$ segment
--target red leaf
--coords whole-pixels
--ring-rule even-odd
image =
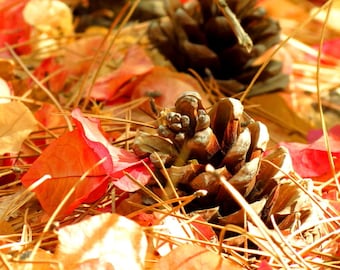
[[[66,125],[65,119],[60,115],[57,114],[61,112],[52,104],[50,103],[45,103],[34,113],[35,117],[42,125],[48,129],[60,127],[62,127]],[[55,129],[53,132],[56,133]]]
[[[322,198],[328,200],[328,201],[333,208],[340,213],[340,203],[338,191],[334,189],[332,189],[330,190],[322,193]]]
[[[128,172],[138,180],[141,184],[145,184],[149,178],[149,173],[138,158],[134,154],[122,149],[114,147],[107,141],[99,129],[99,123],[97,120],[84,118],[79,109],[75,109],[72,113],[77,129],[71,132],[68,132],[61,136],[49,145],[31,167],[21,180],[24,186],[28,187],[36,181],[45,175],[51,175],[51,179],[47,180],[34,190],[42,206],[47,213],[51,214],[62,201],[71,188],[75,185],[84,174],[90,170],[90,172],[83,181],[79,184],[70,199],[65,205],[60,214],[65,215],[70,213],[80,204],[85,202],[89,203],[98,199],[105,193],[108,183],[109,175],[116,178],[115,184],[124,190],[129,191],[134,191],[140,188],[129,179],[125,179],[123,170]],[[104,158],[107,158],[101,165],[94,167],[96,163]]]
[[[52,214],[57,207],[62,201],[71,188],[76,184],[84,173],[91,169],[89,175],[77,187],[75,191],[60,213],[60,215],[66,215],[72,212],[80,204],[84,202],[91,202],[96,200],[102,196],[105,191],[108,182],[104,165],[100,165],[92,169],[91,168],[101,159],[86,142],[83,137],[80,130],[75,130],[66,133],[60,137],[46,148],[37,160],[33,163],[31,167],[21,180],[24,186],[28,187],[44,175],[51,175],[52,178],[46,181],[34,190],[39,201],[44,209],[48,214]]]
[[[324,141],[323,136],[310,144],[292,143],[280,143],[280,145],[287,147],[291,155],[293,163],[294,169],[303,177],[319,177],[330,174],[331,170],[330,169],[327,152]],[[340,126],[335,126],[328,133],[329,137],[329,141],[331,149],[332,155],[334,158],[335,166],[337,170],[340,170]]]
[[[259,266],[258,270],[272,270],[272,268],[268,263],[266,260],[262,260]]]
[[[92,147],[98,156],[110,158],[110,161],[108,159],[104,164],[107,173],[115,179],[114,184],[119,188],[125,191],[132,192],[138,190],[140,187],[132,181],[129,177],[124,174],[124,172],[128,173],[138,181],[141,185],[145,185],[148,182],[150,175],[148,171],[140,159],[135,154],[124,149],[115,147],[110,144],[103,135],[98,128],[97,120],[91,120],[83,117],[79,109],[77,109],[72,112],[72,116],[77,120],[76,123],[77,127],[82,130],[88,145]],[[144,160],[148,163],[148,159]],[[106,164],[108,161],[111,164]],[[108,156],[106,151],[108,151]]]
[[[58,61],[54,58],[45,58],[40,64],[34,71],[34,73],[33,73],[38,80],[41,80],[45,78],[51,74],[56,73],[56,75],[52,75],[52,76],[45,85],[49,88],[52,92],[57,93],[63,90],[65,90],[65,85],[68,74],[67,70],[60,71],[64,67],[60,64],[56,62]]]
[[[125,56],[122,63],[119,68],[109,74],[98,79],[92,89],[90,96],[93,98],[100,100],[108,100],[112,98],[123,84],[127,83],[131,79],[136,76],[144,74],[150,71],[154,66],[151,60],[146,53],[142,47],[136,46],[130,47]]]
[[[23,17],[22,12],[25,6],[28,1],[26,0],[24,1],[1,1],[0,4],[0,48],[4,47],[5,43],[10,45],[17,44],[23,42],[28,41],[30,37],[31,26],[26,23]],[[15,48],[16,53],[20,55],[30,53],[31,49],[29,45],[23,45]],[[5,56],[9,53],[5,52],[2,52],[1,55]]]
[[[340,44],[340,40],[339,38],[335,38],[337,39],[328,40],[324,42],[322,48],[322,52],[326,54],[327,55],[334,57],[338,59],[340,59],[340,53],[339,48]]]
[[[194,231],[194,233],[198,239],[203,240],[210,240],[216,238],[216,234],[213,230],[211,226],[208,224],[203,224],[199,222],[192,221],[191,223],[196,229],[199,233],[198,233]],[[198,216],[195,220],[203,222],[206,221],[200,216]]]

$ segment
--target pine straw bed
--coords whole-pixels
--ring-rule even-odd
[[[310,179],[301,179],[294,171],[286,176],[312,205],[310,217],[303,224],[299,224],[301,213],[297,213],[293,224],[289,229],[282,231],[275,224],[270,230],[250,205],[227,181],[221,180],[221,184],[240,206],[244,211],[244,226],[227,225],[223,226],[203,221],[195,222],[214,228],[218,233],[216,238],[210,241],[191,237],[183,238],[158,230],[157,226],[143,227],[143,231],[147,234],[149,241],[160,239],[168,243],[183,245],[183,241],[208,248],[214,253],[240,265],[245,269],[257,269],[262,261],[266,260],[272,269],[340,269],[340,257],[337,257],[340,227],[340,218],[337,211],[320,196],[323,188],[336,188],[339,172],[334,171],[334,176],[324,182],[313,181],[313,187],[309,187]],[[59,269],[66,268],[57,257],[49,256],[54,253],[58,244],[58,228],[85,220],[90,216],[96,216],[107,208],[115,209],[115,201],[120,199],[115,194],[114,186],[110,186],[102,198],[94,203],[81,205],[73,213],[62,219],[53,216],[49,217],[43,212],[33,193],[21,185],[20,178],[0,186],[0,261],[1,269]],[[319,52],[293,38],[307,34],[309,17],[293,32],[283,26],[283,32],[289,35],[282,35],[282,42],[264,61],[278,55],[284,61],[291,57],[292,70],[290,88],[281,93],[292,105],[292,110],[307,124],[303,127],[282,120],[280,116],[273,114],[270,108],[260,107],[257,99],[247,99],[245,93],[241,98],[248,113],[255,119],[261,119],[268,127],[272,146],[281,141],[297,139],[303,141],[310,126],[321,126],[325,134],[327,127],[338,117],[339,105],[330,101],[324,105],[336,113],[323,115],[321,101],[339,85],[338,73],[340,66],[337,59],[335,67],[329,68],[320,66],[316,69],[316,62],[313,58],[309,64],[302,55],[308,54],[317,57]],[[110,132],[116,132],[121,134],[114,145],[129,149],[136,133],[136,126],[149,130],[156,122],[136,109],[146,99],[137,99],[118,106],[116,105],[104,108],[92,106],[92,111],[88,111],[89,115],[101,119],[103,130]],[[156,212],[163,216],[172,216],[184,223],[190,223],[194,217],[179,210],[199,195],[184,196],[178,195],[173,199],[143,208],[140,204],[135,204],[136,209],[141,208],[126,215],[132,219],[142,211]],[[136,33],[136,29],[142,33],[148,24],[142,23],[133,26],[125,27],[116,42],[124,46],[137,41],[131,32]],[[0,166],[0,176],[11,175],[21,175],[30,165]],[[158,269],[160,258],[150,246],[145,261],[145,269]],[[205,85],[208,90],[203,98],[214,102],[223,95],[212,82]],[[64,130],[64,125],[42,133],[36,132],[31,133],[25,144],[31,146],[31,142],[42,136],[52,136],[40,134],[54,134],[58,129]],[[16,97],[27,104],[36,105],[42,103],[37,98]],[[150,47],[145,37],[136,37],[146,48]],[[318,104],[320,112],[310,105],[310,101]],[[161,55],[154,55],[155,61],[162,62]],[[144,192],[152,195],[152,191],[142,187]],[[306,119],[306,110],[311,119]],[[290,137],[293,132],[298,137]],[[1,156],[0,159],[5,160],[7,156]],[[27,63],[31,59],[22,59]],[[172,208],[164,207],[173,204]],[[112,269],[106,266],[101,269]],[[18,161],[23,156],[17,156]],[[336,78],[334,83],[328,84]]]

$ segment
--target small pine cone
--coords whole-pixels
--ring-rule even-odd
[[[210,127],[210,118],[202,105],[201,100],[198,94],[193,92],[189,93],[185,93],[176,101],[175,108],[175,112],[169,112],[163,121],[165,125],[160,125],[158,128],[159,135],[172,140],[178,151],[185,155],[187,154],[189,159],[193,158],[197,159],[200,163],[205,163],[221,149],[215,135]]]
[[[255,0],[229,0],[225,1],[255,45],[249,53],[245,47],[240,45],[227,19],[216,5],[214,0],[195,0],[183,5],[177,0],[166,0],[166,10],[170,19],[151,22],[148,33],[151,42],[157,46],[161,53],[165,55],[179,71],[186,71],[191,68],[198,72],[202,77],[206,77],[206,69],[210,70],[219,83],[222,91],[229,93],[243,91],[261,66],[254,64],[255,60],[262,55],[270,48],[279,42],[280,28],[277,22],[267,17],[264,9],[257,6]],[[288,76],[281,73],[282,63],[272,60],[259,77],[250,94],[256,94],[284,88],[288,83]]]
[[[288,212],[295,207],[294,200],[301,196],[301,191],[289,181],[280,184],[281,179],[292,170],[288,152],[280,148],[265,158],[267,162],[263,163],[262,155],[266,149],[266,145],[269,140],[269,135],[265,125],[252,119],[243,111],[243,107],[239,100],[231,98],[223,98],[208,111],[202,106],[201,99],[197,93],[191,92],[186,92],[176,100],[174,111],[163,111],[159,120],[158,135],[141,133],[136,136],[133,146],[135,153],[141,156],[149,155],[152,162],[154,163],[157,177],[163,178],[160,182],[166,183],[166,179],[170,178],[179,195],[193,194],[199,190],[206,190],[208,195],[196,199],[186,206],[188,211],[195,211],[199,209],[209,209],[217,207],[221,216],[216,220],[219,224],[224,225],[230,223],[241,225],[244,215],[239,206],[221,184],[220,178],[223,177],[238,190],[248,202],[255,205],[259,215],[269,224],[271,215],[277,216],[287,226],[291,225],[295,212]],[[300,212],[307,218],[309,211],[308,207]],[[148,187],[154,191],[152,182]],[[269,162],[274,163],[279,169],[272,166]],[[161,169],[165,166],[167,174]]]

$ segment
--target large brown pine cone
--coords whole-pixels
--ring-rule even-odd
[[[227,93],[243,91],[250,82],[260,65],[253,64],[255,60],[273,46],[279,42],[280,28],[277,22],[267,17],[264,9],[255,5],[257,0],[229,0],[225,1],[237,18],[245,31],[250,37],[254,45],[250,53],[245,47],[240,45],[227,20],[216,5],[214,0],[198,0],[190,1],[186,4],[181,4],[179,0],[165,0],[166,8],[169,18],[152,22],[148,32],[150,40],[157,46],[161,53],[165,55],[179,71],[186,71],[191,68],[197,71],[204,78],[206,74],[206,69],[210,70],[215,78],[220,82],[221,90]],[[288,76],[281,73],[281,62],[272,60],[265,69],[252,90],[251,95],[284,88],[288,83]]]
[[[309,215],[310,209],[305,204],[308,200],[303,200],[304,196],[294,183],[284,176],[291,171],[289,154],[284,149],[280,148],[264,158],[279,167],[282,171],[278,170],[268,162],[263,162],[262,156],[269,138],[266,126],[260,122],[252,120],[243,110],[243,106],[238,99],[226,98],[219,101],[207,112],[202,104],[200,96],[194,92],[187,92],[177,99],[174,110],[165,110],[159,120],[158,134],[139,133],[136,137],[133,148],[136,153],[141,156],[149,156],[156,169],[155,173],[166,188],[169,177],[179,195],[190,195],[199,190],[207,190],[207,195],[191,202],[187,207],[187,211],[193,211],[217,207],[220,216],[214,222],[221,224],[235,224],[242,225],[244,215],[241,208],[232,198],[221,184],[220,180],[222,176],[234,186],[239,192],[256,210],[266,223],[270,225],[270,218],[273,214],[279,225],[285,228],[292,225],[297,211],[303,220]],[[147,187],[157,194],[159,190],[155,184],[151,183]],[[172,197],[171,189],[165,189],[169,192],[168,197]],[[214,170],[206,169],[208,165],[213,166]],[[149,197],[144,202],[152,203]],[[302,199],[303,204],[296,203]],[[164,173],[164,165],[166,169]]]

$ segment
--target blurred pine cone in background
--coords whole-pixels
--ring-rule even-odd
[[[245,90],[259,68],[260,64],[255,64],[255,60],[280,41],[280,25],[272,19],[267,17],[264,9],[256,5],[256,0],[225,0],[226,3],[237,18],[245,31],[250,37],[254,45],[250,53],[239,43],[228,21],[216,4],[214,0],[191,0],[184,4],[177,0],[165,0],[165,7],[169,18],[155,21],[151,23],[148,33],[151,42],[157,46],[161,53],[169,59],[178,71],[186,71],[190,68],[199,73],[202,77],[206,77],[206,70],[209,69],[217,80],[221,89],[226,95]],[[283,67],[279,61],[271,60],[257,81],[250,94],[253,95],[285,88],[288,83],[288,75],[281,73]]]

